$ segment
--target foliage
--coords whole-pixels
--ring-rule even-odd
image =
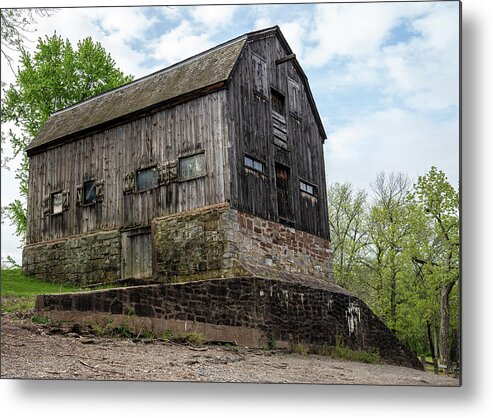
[[[379,174],[372,186],[372,198],[355,193],[351,185],[331,185],[328,190],[330,226],[334,252],[334,274],[337,282],[363,299],[378,316],[417,354],[440,354],[442,363],[447,363],[450,349],[457,346],[459,319],[459,292],[457,284],[459,277],[459,194],[448,182],[444,173],[433,166],[426,175],[419,177],[417,183],[411,186],[409,179],[401,174]]]
[[[31,317],[31,322],[37,324],[47,324],[51,322],[52,321],[48,318],[44,316],[41,316],[35,315]]]
[[[33,9],[0,9],[1,31],[1,48],[2,56],[12,68],[12,62],[13,60],[10,54],[20,50],[27,39],[27,33],[33,32],[30,27],[36,22],[36,17],[45,17],[55,13],[56,9],[44,8],[37,8]]]
[[[339,359],[351,361],[355,361],[367,363],[371,364],[375,364],[380,362],[380,356],[377,350],[367,351],[361,350],[353,350],[344,344],[340,336],[336,336],[336,346],[323,345],[321,354],[329,357]]]
[[[61,109],[131,81],[132,76],[126,76],[115,66],[115,62],[99,43],[93,41],[90,37],[78,42],[75,49],[69,41],[55,35],[38,40],[36,51],[32,54],[20,47],[20,63],[15,84],[2,87],[2,110],[1,119],[2,123],[12,122],[18,128],[15,132],[11,129],[4,139],[8,139],[12,145],[14,156],[22,156],[21,165],[16,172],[16,178],[19,182],[21,199],[15,201],[3,209],[4,214],[16,225],[16,234],[25,239],[26,223],[26,215],[25,202],[28,191],[28,160],[25,154],[25,148],[38,133],[50,115]]]
[[[289,347],[289,352],[292,353],[303,355],[307,355],[309,351],[307,347],[303,344],[299,343],[291,343]]]

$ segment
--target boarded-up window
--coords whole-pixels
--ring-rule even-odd
[[[86,205],[96,203],[96,183],[94,180],[90,180],[83,183],[83,204]]]
[[[58,214],[63,212],[63,192],[56,192],[51,195],[51,213],[54,214]]]
[[[297,116],[301,116],[301,106],[300,87],[298,83],[292,79],[288,78],[288,93],[289,107],[289,111],[293,114]]]
[[[257,55],[252,54],[252,73],[253,87],[256,92],[264,96],[268,96],[267,83],[267,65],[264,59]]]
[[[136,191],[142,191],[154,188],[158,186],[158,174],[157,167],[152,167],[137,171],[135,179]]]
[[[244,156],[244,163],[246,167],[262,173],[265,173],[265,164],[262,162],[252,158],[248,156]]]
[[[184,180],[198,177],[202,176],[206,174],[205,161],[205,153],[201,153],[197,154],[186,157],[180,158],[179,163],[179,176],[180,180]]]

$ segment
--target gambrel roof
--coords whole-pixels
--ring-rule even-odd
[[[271,28],[248,33],[164,69],[61,110],[51,115],[36,137],[26,149],[29,154],[70,137],[73,137],[116,122],[122,118],[148,111],[163,104],[180,99],[186,101],[198,96],[207,94],[225,86],[232,73],[246,43],[252,40],[274,35],[278,36],[288,55],[293,53],[277,25]],[[325,139],[326,135],[305,75],[298,62],[295,58],[293,62],[299,72],[304,84],[321,136]]]

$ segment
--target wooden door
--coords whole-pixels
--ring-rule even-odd
[[[278,216],[281,221],[293,222],[294,218],[293,209],[292,195],[290,192],[290,184],[289,167],[277,163],[275,164],[276,176],[277,206],[278,208]]]
[[[122,264],[123,278],[147,278],[152,277],[152,243],[151,234],[148,228],[132,230],[130,231],[124,232],[122,236]]]

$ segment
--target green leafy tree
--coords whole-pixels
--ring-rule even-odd
[[[402,240],[409,232],[409,227],[406,221],[406,196],[410,183],[409,179],[401,173],[392,173],[387,176],[383,173],[379,173],[375,182],[371,185],[374,195],[374,202],[370,209],[369,218],[369,235],[372,249],[371,266],[372,275],[369,284],[373,291],[373,297],[372,304],[374,308],[391,329],[399,332],[402,328],[399,322],[399,310],[403,298],[403,283],[406,279],[408,268],[402,249]]]
[[[367,216],[367,193],[362,190],[355,190],[351,184],[347,183],[342,184],[334,183],[328,187],[328,199],[329,223],[333,253],[333,264],[336,283],[362,297],[366,294],[365,269],[364,257],[368,245]]]
[[[15,175],[20,185],[20,193],[22,200],[16,200],[2,209],[16,227],[16,232],[21,238],[25,238],[26,226],[26,212],[25,203],[28,191],[28,160],[25,154],[25,148],[38,133],[50,115],[63,108],[131,81],[134,77],[125,75],[115,65],[114,61],[101,45],[90,38],[78,42],[75,49],[69,41],[55,35],[38,40],[36,51],[32,54],[21,47],[20,65],[15,83],[7,87],[3,86],[2,108],[1,119],[2,123],[13,122],[18,129],[8,131],[7,137],[13,147],[14,157],[21,155],[22,161]]]
[[[412,258],[415,265],[419,266],[423,280],[438,308],[439,323],[439,336],[438,341],[441,364],[449,364],[451,346],[456,345],[458,322],[458,294],[457,285],[459,281],[459,194],[448,181],[444,173],[433,166],[425,176],[420,176],[409,197],[410,202],[422,213],[421,217],[429,232],[420,237],[416,237],[412,246]],[[451,323],[454,327],[455,340],[451,340]]]

